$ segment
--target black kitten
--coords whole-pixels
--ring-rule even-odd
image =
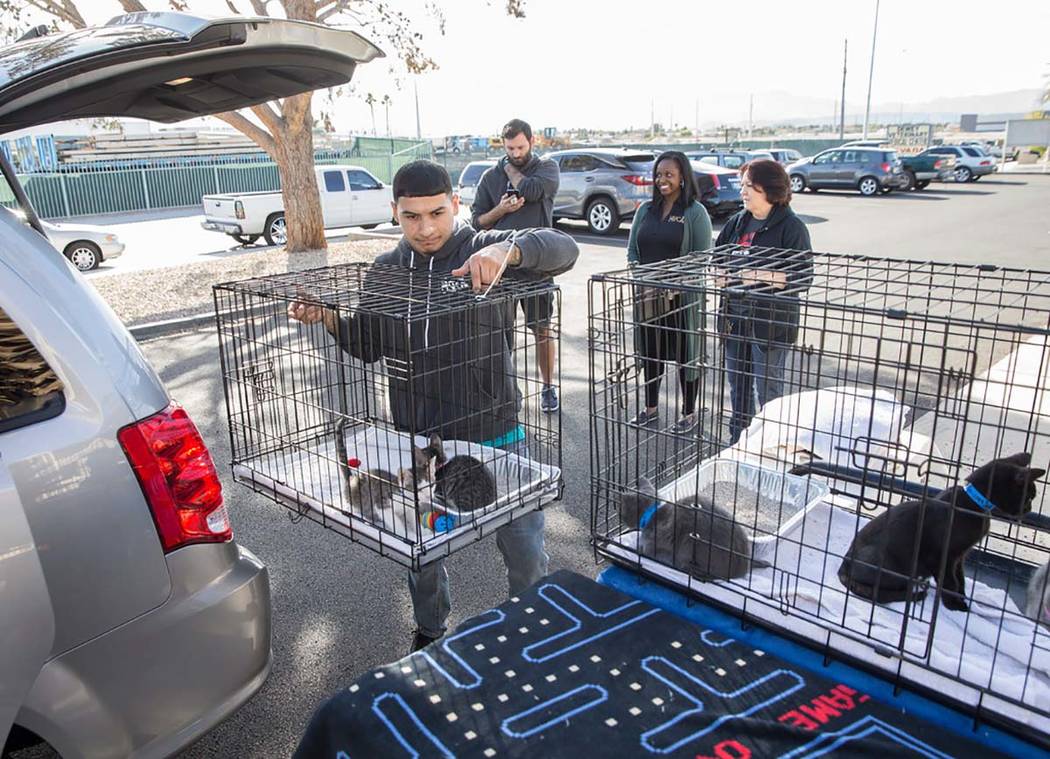
[[[446,456],[440,436],[433,434],[426,448],[413,448],[413,465],[417,482],[427,479],[433,462],[433,477],[437,499],[447,506],[459,511],[471,511],[488,506],[496,500],[496,489],[495,478],[482,461],[470,455],[456,455],[450,459]]]
[[[989,513],[1018,518],[1029,512],[1036,493],[1035,481],[1044,476],[1046,470],[1030,468],[1030,453],[1019,453],[984,465],[968,476],[966,487],[954,486],[925,501],[909,501],[891,507],[863,527],[856,535],[838,571],[839,580],[854,594],[881,604],[920,599],[925,593],[925,580],[936,576],[946,556],[944,577],[937,580],[944,606],[954,610],[969,610],[965,599],[964,562],[967,553],[989,533]]]

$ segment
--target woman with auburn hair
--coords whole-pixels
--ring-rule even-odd
[[[791,195],[789,178],[781,163],[761,158],[741,167],[741,193],[745,208],[729,219],[719,234],[715,245],[735,245],[733,249],[715,254],[711,264],[722,272],[717,283],[724,288],[719,315],[719,331],[723,339],[725,369],[728,379],[732,411],[729,426],[731,442],[735,442],[759,409],[767,402],[783,394],[786,363],[790,348],[797,339],[800,316],[799,295],[807,289],[812,279],[812,258],[810,237],[806,226],[790,207]]]
[[[655,288],[639,287],[635,295],[635,348],[640,355],[644,384],[644,406],[630,422],[643,427],[657,424],[659,391],[666,364],[678,364],[681,396],[681,414],[673,425],[674,433],[687,434],[698,425],[695,409],[700,383],[704,299],[693,293],[673,293]],[[654,162],[652,199],[643,203],[634,216],[629,237],[627,257],[630,266],[660,262],[711,248],[712,229],[709,215],[699,201],[695,177],[688,158],[679,151],[665,151]]]

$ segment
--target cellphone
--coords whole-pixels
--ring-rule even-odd
[[[514,187],[510,187],[506,190],[506,194],[512,197],[519,198],[523,195],[520,190]]]

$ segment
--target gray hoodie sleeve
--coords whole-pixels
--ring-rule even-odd
[[[545,159],[540,161],[535,170],[531,175],[525,177],[519,182],[518,187],[526,201],[537,202],[545,197],[554,198],[559,187],[560,179],[560,172],[556,161]]]
[[[521,261],[518,266],[508,270],[508,274],[535,277],[552,277],[572,269],[579,255],[579,249],[576,242],[571,236],[560,230],[549,228],[535,228],[523,230],[492,230],[479,233],[474,237],[474,252],[487,246],[513,238],[521,253]]]

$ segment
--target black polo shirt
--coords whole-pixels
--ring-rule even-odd
[[[675,202],[666,218],[661,218],[662,202],[650,204],[639,229],[637,240],[640,262],[644,264],[656,262],[680,256],[684,232],[685,219],[684,214],[685,207],[681,195]]]

